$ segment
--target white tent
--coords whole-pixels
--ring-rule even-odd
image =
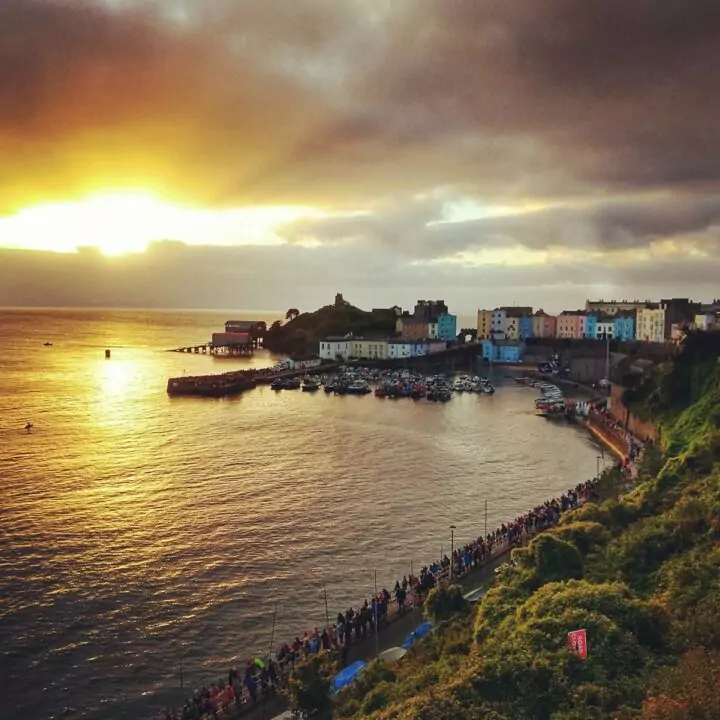
[[[398,660],[404,656],[407,652],[407,650],[403,648],[399,647],[392,647],[379,654],[378,659],[382,660],[386,662],[393,662]]]

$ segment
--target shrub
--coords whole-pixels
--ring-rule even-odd
[[[539,584],[550,582],[581,578],[583,574],[583,560],[577,548],[572,544],[549,533],[542,533],[532,541],[528,547],[514,552],[513,558],[517,560],[520,566],[532,570]]]
[[[439,623],[447,620],[456,615],[465,615],[469,613],[470,607],[464,596],[462,588],[457,585],[450,585],[440,584],[433,588],[430,592],[425,602],[425,614],[435,623]]]
[[[332,717],[333,708],[331,679],[336,670],[336,666],[323,655],[313,655],[296,664],[289,678],[288,688],[291,707],[312,716],[318,720],[324,720]]]
[[[598,522],[580,521],[561,525],[550,532],[557,537],[575,546],[582,556],[586,555],[592,550],[597,549],[609,540],[609,534],[604,526]]]

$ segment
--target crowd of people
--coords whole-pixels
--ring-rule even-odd
[[[294,664],[298,659],[322,652],[333,652],[338,655],[342,666],[346,665],[350,648],[379,632],[395,618],[422,604],[429,591],[439,582],[452,578],[459,578],[479,568],[511,548],[521,546],[529,537],[556,524],[563,513],[576,508],[585,502],[597,500],[596,485],[598,477],[577,485],[563,494],[502,525],[490,533],[451,551],[450,555],[421,568],[418,576],[407,575],[395,582],[392,592],[384,588],[374,596],[365,600],[359,609],[350,608],[337,614],[336,621],[321,629],[316,628],[281,645],[278,651],[268,661],[258,658],[247,662],[242,672],[236,666],[230,669],[227,678],[197,690],[181,709],[165,710],[161,716],[162,720],[218,720],[244,708],[255,705],[268,696],[282,692]],[[619,465],[627,467],[637,459],[644,445],[630,433],[628,457]]]

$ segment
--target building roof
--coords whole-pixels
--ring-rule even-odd
[[[249,331],[260,325],[262,321],[231,320],[225,322],[226,327],[231,325],[235,331]]]

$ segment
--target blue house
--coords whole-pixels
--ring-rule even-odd
[[[449,313],[445,313],[437,316],[437,335],[438,339],[449,341],[455,341],[457,338],[457,316]]]
[[[428,354],[428,343],[425,341],[412,341],[410,344],[411,353],[411,357],[415,357],[424,356]]]
[[[624,341],[635,340],[635,319],[631,316],[620,316],[613,319],[613,334],[614,338]]]
[[[533,324],[533,317],[528,315],[529,316],[520,316],[518,324],[518,334],[520,339],[525,339],[529,338],[534,337]]]
[[[585,332],[585,337],[595,339],[597,338],[597,331],[598,317],[595,313],[590,313],[586,315]]]
[[[512,364],[522,363],[525,345],[522,341],[510,340],[496,340],[484,339],[482,342],[482,359],[487,362],[494,362]]]

